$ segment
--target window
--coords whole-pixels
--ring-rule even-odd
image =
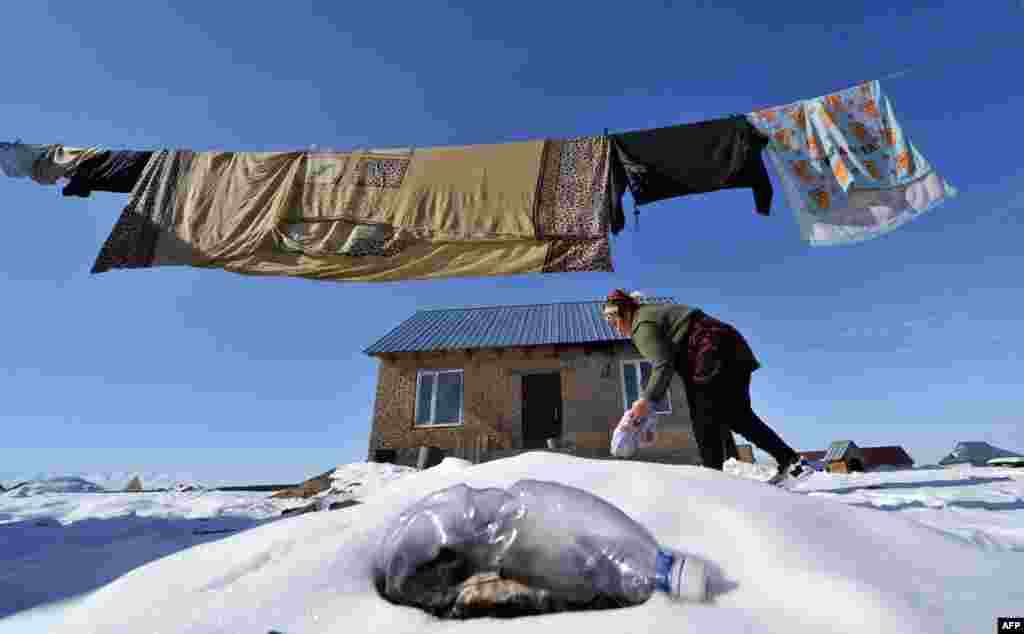
[[[444,425],[462,425],[463,399],[463,370],[419,370],[417,377],[415,424],[419,426]]]
[[[623,392],[625,400],[625,409],[631,407],[632,403],[638,399],[640,394],[650,377],[652,370],[652,365],[646,361],[626,361],[622,363],[623,373]],[[652,403],[652,412],[656,414],[671,414],[671,402],[670,391],[667,390],[662,400]]]

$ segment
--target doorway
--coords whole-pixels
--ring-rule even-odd
[[[545,448],[548,439],[553,437],[561,439],[562,433],[562,405],[560,375],[557,371],[552,373],[529,374],[522,376],[522,428],[523,448],[528,450]]]

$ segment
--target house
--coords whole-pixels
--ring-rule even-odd
[[[902,446],[880,446],[878,447],[864,447],[862,450],[865,468],[869,469],[894,468],[912,468],[915,462]]]
[[[417,447],[436,447],[446,454],[478,462],[530,450],[554,449],[597,458],[608,458],[611,432],[624,410],[636,399],[651,370],[628,339],[621,338],[604,320],[600,300],[520,306],[497,306],[418,311],[363,352],[380,360],[368,459],[415,464]],[[656,446],[638,453],[638,459],[699,465],[682,381],[675,375],[665,399],[653,408],[660,419]],[[731,433],[722,435],[728,456],[737,456]],[[648,303],[672,303],[668,298],[648,300]]]
[[[832,443],[828,451],[809,451],[799,453],[803,459],[813,463],[823,463],[825,469],[831,472],[845,473],[859,471],[890,468],[908,468],[913,466],[914,462],[907,452],[900,446],[859,447],[851,441],[837,441]]]
[[[126,486],[124,490],[126,492],[143,492],[143,487],[140,478],[136,474]]]
[[[822,460],[825,464],[826,470],[832,473],[864,472],[864,466],[863,453],[853,441],[845,440],[831,443]]]
[[[746,444],[737,446],[737,460],[747,463],[752,464],[756,463],[753,450],[753,446],[749,444]]]
[[[1004,458],[1021,457],[1020,454],[994,446],[984,441],[964,441],[956,444],[952,452],[939,461],[939,465],[945,467],[954,467],[963,465],[986,466],[989,460],[996,458]]]

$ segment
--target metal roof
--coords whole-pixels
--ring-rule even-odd
[[[603,301],[587,301],[532,305],[455,308],[419,311],[363,351],[368,355],[387,353],[420,352],[459,349],[498,348],[543,345],[625,341],[607,323],[602,314]],[[674,304],[673,298],[644,298],[643,304]]]
[[[912,465],[914,461],[904,449],[900,446],[859,447],[849,441],[841,441],[839,449],[844,451],[856,446],[861,452],[865,466],[890,465]],[[799,452],[803,458],[810,461],[824,461],[827,451],[818,450]]]
[[[849,451],[853,449],[857,449],[857,445],[852,441],[847,440],[843,441],[836,441],[832,443],[826,453],[824,460],[826,462],[830,462],[842,460],[846,458]]]

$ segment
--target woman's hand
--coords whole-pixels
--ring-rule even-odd
[[[646,399],[641,398],[633,403],[631,409],[632,416],[635,418],[642,418],[648,416],[650,413],[650,402]]]

